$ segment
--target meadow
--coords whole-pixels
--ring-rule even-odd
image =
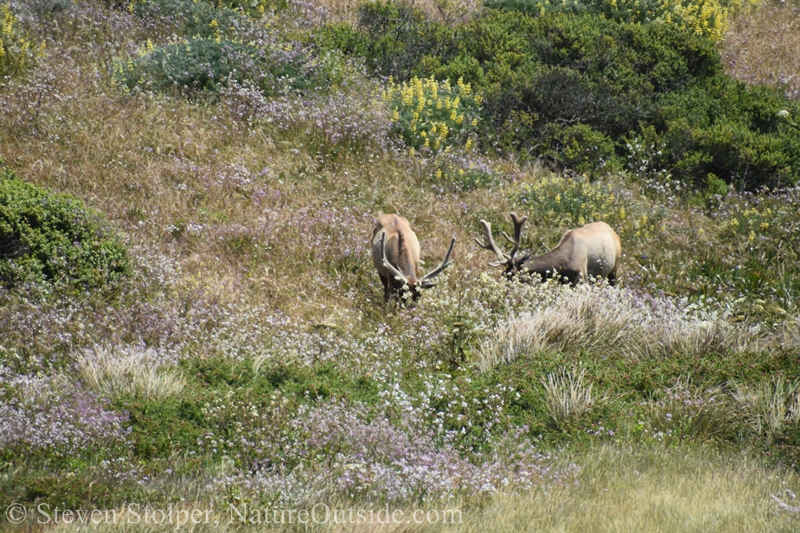
[[[521,1],[195,0],[11,0],[0,3],[0,502],[3,530],[197,531],[796,531],[800,524],[800,210],[799,5],[795,2],[591,0],[582,3]],[[537,255],[554,248],[565,230],[602,219],[619,232],[624,250],[618,285],[530,283],[504,277],[473,239],[482,237],[481,218],[510,233],[512,211],[529,216],[521,248]],[[369,254],[375,216],[393,211],[407,217],[420,239],[425,272],[438,264],[455,236],[454,263],[416,303],[383,302],[383,290]],[[356,513],[327,520],[308,519],[321,509]],[[398,511],[402,520],[359,518]]]

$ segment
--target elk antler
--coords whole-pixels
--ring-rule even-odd
[[[455,241],[455,237],[453,237],[450,244],[449,248],[444,259],[439,267],[424,276],[420,281],[422,288],[428,288],[436,284],[436,282],[429,281],[434,277],[441,273],[444,269],[451,265],[450,257],[454,247]]]
[[[388,270],[395,278],[396,280],[407,284],[407,279],[403,272],[396,268],[386,259],[385,248],[385,242],[386,232],[387,231],[383,230],[381,236],[381,244],[382,262],[382,266]]]
[[[484,244],[475,238],[476,243],[483,248],[494,252],[501,261],[497,263],[489,263],[495,266],[504,265],[513,266],[514,258],[520,247],[522,228],[524,224],[528,219],[528,216],[519,217],[515,212],[510,213],[514,226],[514,239],[504,232],[500,234],[510,243],[514,246],[510,254],[507,254],[499,250],[492,237],[491,232],[491,225],[484,220],[480,221],[484,228],[488,242],[488,244]]]
[[[509,261],[512,262],[520,247],[522,227],[528,219],[528,216],[519,217],[516,213],[512,212],[510,214],[514,224],[514,239],[512,242],[504,232],[503,235],[507,240],[511,241],[514,246],[509,256]]]
[[[476,238],[474,240],[480,247],[494,252],[501,262],[496,263],[491,263],[494,267],[502,264],[506,264],[510,261],[511,257],[500,250],[495,243],[491,231],[491,224],[484,220],[480,220],[480,222],[484,228],[488,243],[484,244]]]

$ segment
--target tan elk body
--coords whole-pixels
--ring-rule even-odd
[[[408,220],[395,214],[385,214],[377,218],[372,234],[372,255],[373,263],[378,272],[384,287],[384,297],[387,301],[392,294],[400,294],[405,286],[415,300],[419,295],[419,290],[431,287],[436,284],[432,279],[450,265],[450,258],[455,242],[455,237],[451,241],[449,249],[441,265],[436,269],[421,277],[419,268],[420,246],[416,234],[412,231]]]
[[[527,217],[519,217],[512,211],[511,216],[514,223],[514,237],[513,241],[506,233],[501,234],[515,246],[509,255],[499,249],[492,238],[491,225],[486,220],[481,220],[487,239],[487,245],[475,240],[482,247],[494,252],[500,260],[497,264],[506,266],[506,273],[512,275],[518,273],[535,273],[540,275],[543,280],[557,275],[564,281],[575,284],[582,280],[586,281],[601,278],[607,279],[612,286],[616,280],[621,254],[621,243],[618,235],[606,222],[593,222],[582,227],[566,231],[557,246],[549,252],[540,256],[528,255],[520,258],[516,257],[520,244],[522,226],[527,221]]]

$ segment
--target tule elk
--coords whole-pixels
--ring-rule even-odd
[[[501,251],[492,238],[491,225],[484,220],[480,221],[484,228],[487,239],[487,245],[475,239],[479,246],[495,253],[499,257],[499,262],[490,264],[505,266],[505,274],[512,275],[519,273],[535,273],[540,275],[542,280],[557,276],[563,281],[574,285],[582,280],[586,281],[604,277],[612,285],[616,282],[617,270],[621,256],[621,245],[619,235],[605,222],[593,222],[579,228],[566,231],[557,246],[549,252],[540,256],[527,255],[520,258],[515,257],[519,250],[522,227],[529,217],[519,217],[512,211],[511,216],[514,226],[514,240],[502,231],[502,236],[514,246],[509,255]]]
[[[388,214],[379,217],[373,230],[372,239],[372,257],[374,265],[378,272],[384,287],[384,298],[387,302],[392,294],[401,295],[405,286],[409,292],[414,301],[420,296],[420,289],[430,288],[436,284],[431,280],[451,264],[450,258],[455,242],[455,237],[451,242],[445,258],[439,267],[419,278],[419,269],[420,247],[417,237],[410,227],[408,220],[398,215]]]

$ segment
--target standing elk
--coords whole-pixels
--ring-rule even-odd
[[[609,284],[614,285],[621,256],[621,245],[619,235],[605,222],[594,222],[579,228],[566,231],[557,246],[551,251],[540,256],[527,255],[520,258],[515,257],[519,250],[522,227],[529,217],[519,217],[513,211],[510,215],[514,224],[514,240],[503,231],[502,236],[514,246],[509,255],[501,251],[493,241],[490,223],[481,220],[488,241],[486,245],[475,239],[479,246],[495,253],[500,261],[491,265],[505,265],[505,275],[513,275],[517,273],[535,273],[540,275],[543,280],[556,276],[573,285],[582,280],[608,279]]]
[[[451,242],[445,258],[439,267],[419,278],[419,267],[420,247],[417,237],[410,227],[408,220],[398,215],[387,214],[379,217],[373,230],[372,239],[372,257],[374,265],[378,272],[384,287],[384,298],[387,302],[393,293],[401,295],[405,286],[414,300],[420,296],[420,289],[427,289],[437,284],[431,280],[451,264],[450,258],[455,242],[455,237]]]

